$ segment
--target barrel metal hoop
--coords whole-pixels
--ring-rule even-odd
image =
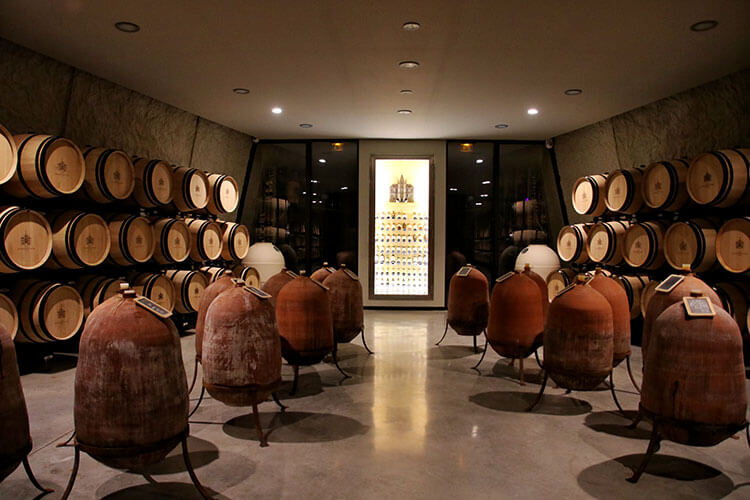
[[[157,164],[159,163],[159,160],[149,160],[144,168],[143,179],[145,184],[143,187],[144,192],[149,202],[155,206],[161,205],[161,203],[156,196],[156,194],[153,190],[153,174]]]
[[[693,232],[696,238],[697,243],[696,256],[690,266],[694,269],[698,267],[698,266],[703,260],[705,256],[706,248],[706,243],[704,234],[701,227],[697,225],[693,220],[689,220],[685,222]]]
[[[202,258],[204,260],[209,260],[208,256],[205,250],[204,245],[205,233],[209,225],[209,221],[200,221],[195,219],[190,223],[196,222],[200,223],[200,227],[198,229],[196,240],[198,253]]]
[[[744,199],[750,192],[750,159],[739,149],[731,149],[734,151],[740,156],[745,164],[746,170],[747,171],[745,187],[741,196],[740,200]]]
[[[31,190],[24,177],[23,170],[20,164],[20,159],[22,155],[23,150],[26,145],[35,135],[31,134],[23,140],[21,144],[18,147],[17,152],[19,160],[18,165],[16,172],[19,181],[25,190],[32,198],[36,199],[40,199],[41,197]],[[36,163],[36,155],[35,157],[35,165]]]
[[[198,208],[193,202],[191,197],[190,186],[190,181],[195,174],[195,172],[198,170],[194,168],[188,168],[184,174],[182,180],[182,184],[183,200],[188,208],[193,209]]]
[[[39,303],[39,323],[41,331],[36,333],[43,339],[45,337],[51,341],[56,341],[57,339],[47,334],[47,326],[44,317],[43,311],[52,292],[53,291],[64,286],[58,283],[53,283],[47,287],[41,286],[34,298],[33,304]],[[41,298],[38,297],[45,291],[49,292]],[[33,317],[33,307],[29,309]]]
[[[118,235],[118,246],[123,257],[128,261],[132,263],[137,263],[135,258],[132,255],[129,249],[127,242],[127,234],[132,224],[138,217],[130,216],[121,221],[119,230]]]
[[[719,160],[721,166],[724,173],[722,177],[722,182],[718,195],[708,204],[719,204],[726,200],[729,194],[730,187],[733,183],[734,177],[734,173],[731,167],[731,163],[727,156],[719,150],[714,152],[710,153]]]
[[[46,159],[47,151],[56,140],[61,139],[59,136],[51,136],[44,140],[41,147],[37,149],[35,168],[38,177],[43,186],[52,193],[58,195],[64,195],[64,193],[53,186],[46,170],[40,168],[42,158]]]
[[[3,241],[5,241],[5,236],[6,230],[11,218],[22,210],[20,207],[9,207],[0,214],[0,233],[3,237]],[[15,271],[22,271],[22,269],[11,260],[9,254],[7,258],[4,256],[5,252],[0,252],[0,261],[7,267]]]
[[[99,156],[95,170],[96,182],[99,189],[107,200],[114,201],[116,198],[107,185],[104,176],[104,172],[106,167],[106,163],[109,158],[116,150],[112,149],[105,149]]]
[[[180,299],[183,304],[185,310],[189,310],[193,309],[189,301],[189,285],[192,280],[197,273],[194,271],[189,271],[183,281],[181,285],[181,295]]]
[[[585,178],[587,182],[589,182],[592,187],[592,200],[589,208],[586,212],[586,215],[589,215],[595,212],[599,204],[599,198],[600,194],[598,185],[592,176],[586,176]]]
[[[169,249],[169,233],[171,228],[176,224],[177,220],[175,219],[169,219],[165,224],[161,231],[160,236],[160,246],[162,250],[162,254],[165,259],[172,263],[177,263],[177,261],[172,255]]]
[[[214,191],[213,197],[214,199],[214,203],[218,211],[227,212],[226,207],[223,206],[220,195],[221,185],[227,177],[227,175],[221,174],[214,184],[213,192]]]
[[[229,228],[228,245],[228,249],[231,256],[233,260],[241,260],[237,254],[234,242],[234,237],[239,227],[238,223],[234,225]]]
[[[633,175],[631,171],[627,170],[622,170],[621,173],[625,178],[627,187],[627,191],[626,198],[623,204],[619,210],[623,211],[630,209],[635,195],[635,180]]]
[[[87,215],[84,213],[79,213],[68,223],[65,235],[65,243],[67,252],[66,253],[68,258],[75,264],[82,268],[87,266],[80,257],[75,246],[75,231],[80,222]]]
[[[656,208],[661,208],[665,209],[670,207],[676,200],[679,192],[679,177],[676,166],[670,162],[664,161],[660,163],[662,163],[665,167],[667,171],[670,181],[669,191],[667,198],[663,204]]]
[[[656,232],[650,224],[645,223],[640,225],[644,230],[647,236],[649,243],[649,252],[648,256],[646,260],[642,265],[642,267],[647,268],[651,266],[655,261],[657,257],[658,253],[658,240]]]

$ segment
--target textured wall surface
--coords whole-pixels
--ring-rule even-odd
[[[714,81],[555,138],[555,147],[563,191],[571,224],[589,219],[574,213],[570,201],[572,186],[576,179],[584,175],[609,171],[619,168],[630,168],[656,161],[682,157],[691,157],[708,150],[750,145],[750,70],[745,70]]]
[[[4,40],[0,38],[0,123],[13,133],[34,132],[64,135],[81,145],[88,144],[122,149],[130,154],[232,175],[242,188],[251,144],[251,137],[74,68]]]
[[[0,38],[0,123],[13,133],[18,134],[33,131],[51,134],[59,134],[63,131],[71,80],[74,72],[73,68],[18,46]]]

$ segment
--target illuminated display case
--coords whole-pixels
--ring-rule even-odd
[[[432,167],[430,158],[375,158],[373,167],[374,191],[372,198],[370,269],[370,296],[394,298],[431,298],[433,285],[430,269],[433,257],[432,246]]]

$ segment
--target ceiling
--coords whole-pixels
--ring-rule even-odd
[[[549,0],[450,0],[382,1],[324,0],[212,0],[130,0],[126,2],[94,0],[37,0],[0,3],[0,36],[167,103],[260,138],[404,138],[541,139],[567,132],[747,67],[750,60],[750,2],[743,0],[578,0],[574,2]],[[708,19],[718,20],[718,28],[704,32],[690,31],[692,23]],[[142,29],[130,35],[113,27],[119,21],[136,22]],[[399,70],[398,61],[419,60],[419,69]],[[422,28],[409,33],[400,27],[407,21],[418,21]],[[563,92],[571,87],[584,89],[580,96],[566,96]],[[246,96],[232,93],[237,86],[251,90]],[[274,105],[284,108],[280,116],[269,112]],[[536,117],[525,113],[530,106],[540,109]],[[395,112],[405,107],[414,111],[408,116]],[[510,125],[506,130],[493,128],[498,122]],[[413,95],[400,95],[400,89],[413,89]],[[314,128],[301,129],[299,123],[312,123]]]

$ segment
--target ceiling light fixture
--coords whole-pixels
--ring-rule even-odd
[[[410,22],[406,22],[402,25],[402,29],[406,31],[416,31],[420,29],[421,25],[417,22],[413,21],[408,21]]]
[[[403,89],[399,91],[401,92],[399,93],[406,95],[414,94],[414,91],[410,89]]]
[[[321,158],[317,161],[322,164],[328,163],[327,162],[327,160],[323,158]]]
[[[700,21],[695,23],[690,26],[690,29],[695,32],[703,32],[708,31],[717,27],[719,23],[715,20],[706,20]]]
[[[343,186],[342,185],[341,190],[348,190],[348,186]]]
[[[576,88],[572,88],[564,91],[564,94],[568,96],[576,96],[582,94],[582,89]]]
[[[452,188],[449,188],[449,191],[455,192],[459,190],[458,189],[454,187],[450,187]]]
[[[317,184],[319,181],[315,179],[311,179],[311,183]],[[318,193],[312,193],[315,195]]]
[[[403,69],[414,69],[418,67],[419,66],[419,62],[415,61],[402,61],[398,63],[398,66]]]
[[[234,88],[233,91],[236,94],[241,95],[245,95],[250,93],[249,89],[245,88]]]
[[[398,112],[397,113],[406,115],[407,114],[411,114],[412,112],[412,110],[408,109],[400,109],[396,111]]]
[[[282,113],[283,109],[279,107],[275,107],[271,109],[271,111],[272,113],[277,115]]]
[[[473,151],[473,147],[472,143],[462,143],[460,146],[460,151],[463,153],[471,152]]]
[[[482,202],[476,202],[475,205],[477,206],[481,206],[483,205]]]
[[[484,180],[486,181],[482,181],[483,186],[484,185],[487,185],[491,183],[491,181],[489,180]]]
[[[483,164],[484,162],[485,161],[481,158],[477,159],[475,161],[476,164]]]
[[[537,108],[529,108],[527,111],[528,114],[534,116],[532,115],[537,115],[539,112]]]
[[[489,194],[481,194],[480,197],[485,198],[489,197]]]
[[[114,24],[115,27],[120,31],[127,33],[135,33],[140,31],[140,26],[134,23],[125,21],[121,21]]]
[[[299,127],[303,128],[308,129],[313,127],[313,125],[308,123],[303,123],[299,124]]]
[[[332,142],[332,147],[333,151],[338,152],[344,151],[343,150],[343,143],[339,142],[334,142],[333,144]]]
[[[494,128],[499,129],[505,129],[509,127],[509,125],[507,124],[502,123],[494,125]]]

